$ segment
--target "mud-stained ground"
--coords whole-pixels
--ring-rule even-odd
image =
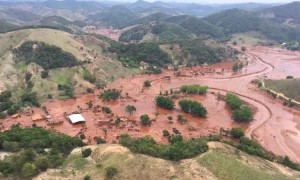
[[[234,126],[240,126],[246,129],[247,135],[257,140],[268,150],[280,155],[287,155],[294,160],[300,162],[300,112],[296,110],[283,106],[282,102],[273,99],[262,91],[258,90],[256,86],[250,83],[255,79],[260,78],[272,78],[281,79],[289,75],[300,78],[300,53],[285,50],[277,48],[263,47],[247,47],[247,52],[245,52],[248,62],[244,62],[245,66],[242,71],[235,73],[230,72],[234,62],[229,62],[221,63],[209,66],[199,66],[191,68],[181,68],[181,76],[175,76],[173,70],[164,70],[162,74],[156,75],[137,75],[133,77],[120,79],[109,85],[107,88],[115,88],[121,90],[122,98],[113,102],[103,102],[98,96],[102,90],[98,90],[93,94],[88,94],[80,95],[75,99],[63,101],[57,100],[50,101],[43,104],[51,116],[49,120],[42,120],[35,122],[31,121],[31,116],[21,115],[21,117],[16,119],[10,118],[2,121],[2,129],[8,129],[11,125],[19,122],[24,126],[30,126],[34,123],[45,128],[51,128],[60,132],[74,136],[82,132],[89,139],[95,144],[94,137],[100,137],[104,138],[109,142],[117,140],[120,134],[127,133],[135,137],[149,135],[159,142],[168,142],[163,136],[162,130],[167,130],[173,134],[174,127],[186,138],[194,137],[214,133],[219,133],[220,128],[230,128]],[[160,93],[172,89],[176,89],[185,84],[197,84],[206,85],[210,88],[206,96],[188,96],[180,94],[176,102],[183,98],[192,99],[200,102],[208,109],[208,117],[204,119],[202,118],[194,118],[180,111],[178,105],[174,111],[167,111],[156,107],[154,101],[155,97]],[[241,97],[246,103],[250,104],[255,112],[253,121],[248,125],[235,123],[231,118],[231,114],[230,110],[222,100],[218,100],[216,95],[219,91],[224,96],[228,91],[232,91]],[[65,117],[65,113],[70,114],[74,112],[80,112],[86,120],[85,124],[72,125]],[[144,127],[139,124],[139,117],[143,114],[148,114],[153,121],[150,127]],[[137,111],[130,115],[124,111],[127,105],[136,105]],[[177,121],[177,117],[181,113],[187,120],[187,124],[182,124]],[[105,106],[112,108],[113,115],[106,114],[100,110]],[[55,125],[47,125],[47,121],[55,121],[63,119],[62,123]],[[142,87],[145,80],[151,80],[151,87],[147,88]],[[122,121],[119,126],[115,126],[114,122],[117,116],[121,117]],[[43,110],[34,108],[34,114],[45,114]],[[87,102],[93,102],[94,108],[88,108]],[[172,116],[172,121],[168,120],[168,116]]]

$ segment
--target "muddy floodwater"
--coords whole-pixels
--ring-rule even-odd
[[[273,99],[262,91],[258,90],[256,86],[251,83],[254,79],[260,78],[283,79],[288,75],[292,75],[296,78],[300,78],[300,53],[277,48],[265,47],[255,47],[247,47],[245,54],[247,61],[242,71],[238,73],[231,73],[233,62],[226,62],[208,66],[200,66],[189,68],[180,68],[181,76],[175,76],[173,70],[164,70],[162,74],[156,75],[138,75],[128,78],[118,79],[106,88],[115,88],[121,90],[122,98],[113,102],[103,102],[98,96],[102,90],[98,90],[93,94],[83,94],[74,99],[64,101],[58,100],[49,101],[42,104],[47,110],[51,117],[46,120],[32,121],[31,116],[22,115],[18,118],[11,118],[7,119],[2,122],[2,129],[8,129],[12,124],[20,123],[24,126],[30,126],[34,123],[45,128],[55,130],[73,136],[83,133],[93,144],[95,137],[100,137],[105,138],[108,142],[117,141],[120,134],[127,133],[135,137],[141,137],[147,135],[152,136],[156,141],[164,143],[168,141],[163,136],[162,130],[167,130],[173,134],[174,127],[186,138],[195,137],[219,132],[220,127],[227,129],[238,126],[245,129],[248,136],[254,138],[266,149],[278,155],[287,155],[294,160],[300,162],[300,112],[294,109],[283,106],[282,102]],[[180,111],[177,105],[175,110],[171,111],[164,110],[156,107],[154,101],[155,97],[161,92],[169,91],[171,89],[175,90],[186,84],[199,84],[209,86],[209,92],[204,96],[188,96],[180,94],[176,102],[182,98],[194,100],[200,102],[207,108],[208,112],[207,118],[195,118]],[[217,93],[224,95],[229,91],[234,92],[242,98],[255,112],[253,121],[249,125],[235,123],[231,118],[231,110],[222,100],[218,100]],[[74,125],[69,122],[64,114],[70,114],[74,112],[80,112],[86,120],[86,124],[78,124]],[[139,124],[139,117],[144,114],[148,114],[153,121],[150,127],[144,127]],[[135,105],[138,110],[131,115],[124,110],[127,105]],[[112,115],[106,114],[100,110],[105,106],[110,107],[113,113]],[[177,116],[180,114],[186,118],[187,123],[183,124],[177,121]],[[33,114],[40,114],[45,115],[45,111],[40,108],[33,108]],[[151,87],[147,88],[142,87],[145,80],[151,80]],[[113,124],[117,116],[121,118],[122,122],[117,126]],[[49,125],[47,121],[59,121],[63,121],[57,124]],[[94,107],[89,109],[87,102],[92,102]],[[169,119],[171,115],[172,120]]]

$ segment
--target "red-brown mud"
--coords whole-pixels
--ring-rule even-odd
[[[37,125],[47,128],[51,128],[63,133],[75,136],[81,132],[85,134],[87,138],[102,137],[110,142],[117,139],[120,134],[127,133],[135,137],[139,137],[149,135],[159,142],[166,142],[167,140],[163,136],[162,131],[166,129],[173,134],[173,128],[178,129],[182,134],[186,138],[194,137],[214,133],[218,133],[221,127],[226,129],[235,126],[241,126],[246,129],[247,135],[257,140],[262,146],[276,154],[281,155],[287,155],[294,160],[300,162],[300,112],[290,108],[282,106],[282,103],[271,98],[256,88],[251,82],[255,79],[262,77],[281,79],[289,75],[300,78],[300,73],[299,69],[300,63],[300,53],[277,48],[263,47],[247,47],[248,64],[241,72],[233,74],[231,70],[233,63],[231,62],[222,63],[211,66],[201,66],[190,68],[184,68],[180,69],[182,76],[176,77],[173,70],[164,70],[162,74],[156,75],[137,75],[133,77],[120,79],[109,85],[108,88],[114,88],[122,90],[122,98],[114,102],[103,102],[97,96],[102,92],[97,90],[94,94],[82,95],[78,96],[75,100],[69,100],[65,101],[55,100],[43,104],[47,109],[51,116],[50,121],[64,119],[64,123],[56,125],[47,125],[46,120],[36,122]],[[160,93],[172,89],[176,89],[185,84],[197,84],[206,85],[210,88],[209,93],[205,96],[193,96],[181,97],[178,99],[185,98],[192,99],[200,102],[208,109],[208,118],[194,118],[178,110],[178,107],[173,111],[164,110],[156,107],[154,101],[155,97]],[[239,124],[235,123],[231,118],[230,110],[223,101],[217,99],[215,93],[219,92],[224,95],[227,91],[232,91],[241,97],[247,103],[252,105],[256,110],[253,121],[249,125]],[[2,122],[3,129],[6,129],[18,122],[25,126],[29,126],[33,124],[30,116],[21,115],[21,118],[15,119],[10,118]],[[73,125],[64,117],[64,113],[71,113],[76,111],[81,112],[86,119],[85,125]],[[88,108],[86,103],[91,101],[96,106],[107,106],[111,108],[114,114],[113,116],[108,115],[100,111],[96,112]],[[139,117],[143,114],[148,114],[153,121],[150,127],[142,127],[139,123]],[[127,105],[133,105],[137,107],[137,111],[130,115],[124,111]],[[178,114],[182,114],[187,120],[187,124],[180,124],[177,120]],[[115,120],[117,116],[121,117],[122,122],[119,126],[111,125]],[[145,80],[151,80],[151,87],[147,88],[142,87]],[[44,114],[41,109],[34,108],[34,112]],[[168,116],[172,116],[172,122],[168,121]]]

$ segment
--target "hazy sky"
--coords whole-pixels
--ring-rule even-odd
[[[193,2],[201,4],[220,4],[237,3],[246,3],[250,2],[261,3],[286,3],[295,1],[297,0],[162,0],[160,1],[171,2]],[[158,1],[156,0],[145,0],[150,2],[154,1]],[[127,0],[128,1],[133,1],[131,0]],[[127,1],[125,0],[123,0],[123,1]],[[134,1],[136,0],[133,0]]]

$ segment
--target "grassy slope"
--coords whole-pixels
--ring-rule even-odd
[[[298,101],[300,101],[300,91],[299,93],[300,87],[300,79],[286,79],[282,80],[266,80],[265,83],[266,87],[278,92],[282,93],[288,97],[294,99]]]
[[[75,88],[78,93],[85,91],[87,87],[93,87],[93,85],[83,80],[81,72],[82,68],[80,67],[66,68],[51,70],[50,73],[50,77],[46,79],[42,79],[40,76],[41,68],[34,65],[27,66],[21,63],[16,65],[13,60],[11,50],[11,48],[16,47],[26,40],[35,40],[40,41],[60,47],[65,51],[69,52],[76,56],[79,60],[92,59],[92,63],[85,65],[91,71],[95,74],[98,79],[105,82],[109,82],[120,77],[131,75],[131,71],[123,67],[120,62],[103,54],[100,46],[84,44],[80,41],[75,39],[74,35],[57,30],[47,29],[28,29],[24,30],[21,30],[0,35],[0,47],[1,45],[0,54],[0,76],[3,77],[0,86],[0,90],[9,86],[17,91],[16,95],[23,93],[20,85],[24,84],[22,76],[27,70],[33,73],[34,81],[35,85],[33,90],[37,92],[45,99],[49,93],[55,96],[53,97],[58,97],[59,93],[57,90],[57,85],[63,83],[77,81]],[[11,75],[9,80],[5,77]],[[11,76],[12,73],[15,76]]]
[[[131,153],[128,149],[121,146],[112,144],[108,145],[92,146],[93,152],[90,158],[84,159],[80,156],[82,150],[78,149],[74,150],[72,154],[60,169],[56,170],[50,170],[43,174],[37,177],[37,179],[83,179],[83,177],[87,175],[91,176],[91,179],[105,179],[105,168],[111,166],[118,168],[118,174],[115,179],[201,179],[222,179],[226,180],[237,179],[273,179],[275,180],[280,179],[284,180],[293,179],[293,177],[299,176],[299,172],[292,171],[279,165],[273,164],[265,160],[242,153],[229,146],[219,143],[212,143],[217,144],[218,148],[209,146],[214,149],[206,153],[195,158],[185,160],[178,162],[173,162],[147,156],[138,154]]]
[[[261,43],[271,43],[269,42],[275,43],[275,42],[270,40],[260,33],[256,32],[249,32],[245,33],[238,33],[233,35],[231,41],[232,42],[236,41],[238,45],[259,45]]]

